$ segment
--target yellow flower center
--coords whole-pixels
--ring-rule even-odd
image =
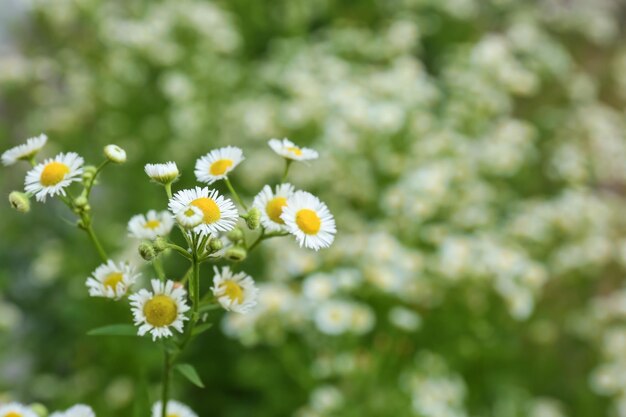
[[[177,414],[167,414],[167,417],[181,417]]]
[[[302,150],[298,147],[287,147],[286,149],[294,154],[298,156],[301,156],[302,154]]]
[[[159,294],[156,295],[145,303],[143,310],[147,322],[153,326],[158,327],[167,326],[174,322],[177,316],[177,308],[176,304],[172,298],[166,295]]]
[[[321,225],[321,221],[319,217],[315,211],[308,209],[300,209],[296,214],[296,222],[299,228],[305,233],[311,235],[316,234],[320,229]]]
[[[190,217],[194,216],[195,214],[195,213],[192,209],[188,208],[190,209],[187,209],[184,213],[185,216]]]
[[[22,417],[22,414],[14,411],[11,411],[4,415],[4,417]]]
[[[116,289],[118,283],[122,281],[123,277],[123,274],[119,272],[113,272],[106,276],[103,282],[104,287],[109,287],[115,290],[115,287]]]
[[[44,168],[41,174],[40,179],[41,184],[45,186],[52,186],[57,184],[63,180],[66,174],[67,174],[71,171],[68,166],[62,163],[54,161],[47,164]]]
[[[233,165],[233,161],[229,159],[222,159],[215,161],[210,167],[210,173],[213,175],[222,175]]]
[[[229,280],[221,284],[221,287],[225,290],[225,295],[229,297],[233,302],[237,301],[240,305],[243,301],[244,297],[243,293],[243,289],[240,285],[233,281]]]
[[[150,220],[145,223],[144,228],[150,229],[153,230],[160,226],[160,224],[161,224],[159,220]]]
[[[266,212],[269,218],[275,223],[284,224],[284,222],[280,217],[282,213],[284,207],[287,203],[287,199],[284,197],[275,197],[266,204]]]
[[[203,215],[203,223],[213,223],[217,221],[221,218],[221,214],[218,206],[216,202],[209,198],[203,197],[195,200],[191,202],[191,205],[197,207],[202,211]]]

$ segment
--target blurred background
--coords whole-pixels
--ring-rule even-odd
[[[130,162],[106,170],[93,196],[94,225],[114,257],[143,265],[136,253],[137,242],[127,237],[126,223],[132,215],[166,207],[165,195],[143,175],[144,163],[175,160],[183,173],[178,188],[194,186],[193,161],[215,147],[228,144],[243,147],[246,159],[231,178],[249,202],[265,183],[278,182],[283,165],[267,146],[267,139],[285,137],[321,152],[312,165],[294,165],[290,181],[326,201],[340,229],[333,247],[316,253],[299,249],[293,239],[273,240],[242,265],[261,287],[260,304],[250,316],[212,312],[216,326],[202,335],[187,354],[208,387],[201,390],[176,377],[173,397],[189,404],[200,416],[313,417],[571,417],[626,416],[626,199],[626,83],[625,2],[608,0],[292,0],[258,1],[126,0],[0,0],[0,152],[44,131],[51,138],[43,156],[72,150],[98,164],[104,144],[114,143],[126,148]],[[99,261],[67,209],[56,201],[35,205],[27,216],[11,210],[7,201],[0,205],[0,401],[40,402],[55,410],[79,402],[91,404],[100,416],[140,416],[141,405],[155,400],[160,378],[160,351],[147,339],[86,336],[91,328],[131,320],[127,304],[88,298],[84,282]],[[23,187],[25,164],[0,170],[0,195]],[[173,279],[183,274],[185,267],[172,257],[165,268]],[[213,274],[205,267],[202,278],[206,289]]]

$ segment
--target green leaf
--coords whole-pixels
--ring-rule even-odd
[[[197,372],[193,366],[189,364],[179,364],[175,366],[178,371],[192,383],[200,388],[204,388],[204,385],[199,376]]]
[[[196,336],[206,331],[212,327],[213,325],[213,323],[206,323],[195,327],[193,330],[192,335],[195,336]]]
[[[109,325],[97,328],[90,330],[87,334],[91,336],[111,336],[109,335],[118,336],[137,336],[137,329],[135,326],[128,324],[116,324],[114,325]]]

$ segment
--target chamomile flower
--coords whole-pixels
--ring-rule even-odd
[[[261,222],[267,231],[274,232],[286,230],[285,223],[281,216],[289,198],[294,194],[294,187],[288,183],[276,185],[274,193],[269,185],[265,185],[259,194],[254,198],[253,206],[259,209],[261,213]]]
[[[202,223],[204,218],[204,213],[200,208],[193,205],[189,205],[184,209],[179,212],[176,216],[176,219],[181,226],[186,229],[193,229]]]
[[[238,164],[244,160],[242,149],[231,146],[225,147],[213,150],[206,155],[197,160],[195,166],[195,174],[198,181],[210,184],[221,179],[226,178],[228,173],[234,169]]]
[[[78,404],[74,406],[63,412],[55,412],[48,417],[96,417],[96,416],[92,408],[86,405]]]
[[[73,182],[81,181],[84,159],[75,153],[72,152],[68,153],[60,153],[56,157],[48,159],[36,166],[27,173],[25,180],[25,191],[36,196],[37,201],[45,202],[47,196],[54,196],[58,194],[65,196],[65,189]]]
[[[163,282],[157,279],[152,279],[151,283],[153,291],[142,289],[129,297],[131,304],[135,325],[139,326],[138,335],[142,336],[150,331],[152,335],[153,340],[163,337],[170,337],[174,335],[170,329],[170,326],[182,334],[184,321],[189,319],[184,315],[190,308],[186,303],[186,290],[182,287],[175,287],[175,283],[170,280]]]
[[[134,268],[128,264],[122,263],[117,264],[110,259],[104,264],[100,265],[86,281],[86,285],[89,289],[89,295],[93,297],[103,297],[117,299],[121,298],[127,293],[129,288],[135,283],[140,274],[136,274]]]
[[[278,139],[272,139],[267,142],[274,152],[283,157],[291,160],[302,161],[317,159],[319,155],[315,150],[298,146],[286,138],[282,139],[282,141]]]
[[[162,211],[158,212],[154,210],[150,210],[145,215],[141,214],[136,215],[131,218],[128,224],[128,229],[129,235],[141,239],[146,239],[153,240],[160,236],[165,236],[169,234],[174,225],[174,221],[171,215],[166,211]]]
[[[192,411],[189,407],[182,403],[174,400],[169,400],[167,403],[166,413],[167,417],[198,417],[196,413]],[[161,417],[162,406],[162,402],[158,401],[153,405],[152,410],[152,417]]]
[[[316,327],[323,333],[330,335],[338,335],[346,332],[350,329],[351,325],[353,309],[350,303],[340,300],[328,300],[318,306],[313,317]]]
[[[227,266],[222,268],[221,272],[214,266],[215,275],[213,281],[212,291],[224,309],[240,313],[248,313],[257,303],[258,291],[252,278],[244,272],[239,272],[235,274]]]
[[[177,180],[180,174],[175,162],[165,162],[167,163],[155,164],[145,164],[144,170],[149,177],[153,181],[164,185],[172,183]]]
[[[336,232],[335,220],[325,204],[312,194],[302,191],[296,191],[288,200],[281,217],[285,224],[288,231],[295,236],[300,246],[304,246],[316,250],[330,246],[334,240],[334,236]]]
[[[196,187],[192,189],[179,190],[170,200],[168,206],[171,212],[176,216],[182,211],[187,209],[190,205],[199,208],[203,214],[203,218],[202,223],[195,227],[193,231],[204,235],[209,234],[217,235],[218,232],[226,232],[232,230],[235,226],[238,219],[238,213],[233,202],[231,200],[220,195],[217,190],[210,190],[206,187],[202,188]]]
[[[13,402],[4,405],[0,405],[0,417],[38,417],[38,415],[30,408],[19,403]]]
[[[43,133],[38,136],[27,139],[26,143],[14,147],[4,152],[1,157],[3,165],[7,166],[15,164],[19,160],[28,160],[34,157],[45,145],[47,141],[47,136]]]

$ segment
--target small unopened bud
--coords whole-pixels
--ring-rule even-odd
[[[47,408],[43,405],[39,403],[33,403],[35,404],[30,404],[29,407],[36,415],[40,417],[44,417],[48,416],[48,412]],[[10,412],[9,415],[11,414]]]
[[[80,208],[84,208],[88,206],[88,200],[86,196],[81,195],[74,200],[74,204],[78,207]]]
[[[243,240],[244,234],[243,236],[243,231],[238,227],[237,227],[227,233],[227,238],[231,241],[236,243],[242,240]]]
[[[97,168],[94,166],[90,165],[83,167],[83,171],[82,178],[84,182],[88,182],[92,180],[97,172]]]
[[[216,252],[222,249],[223,248],[223,244],[222,241],[218,238],[212,238],[209,243],[208,247],[209,247],[211,253]]]
[[[244,260],[247,256],[247,252],[246,249],[240,246],[235,246],[228,248],[225,253],[224,256],[227,260],[234,262],[240,262]]]
[[[260,224],[261,213],[259,209],[255,207],[248,211],[245,221],[249,229],[254,230],[258,228]]]
[[[30,210],[30,201],[28,196],[24,193],[16,191],[14,191],[9,194],[9,201],[11,206],[16,210],[22,213],[28,213]]]
[[[166,241],[168,240],[163,237],[159,236],[154,240],[153,245],[154,248],[157,253],[163,252],[167,247],[168,242]]]
[[[157,255],[155,249],[152,244],[147,242],[144,242],[139,245],[138,249],[139,253],[144,260],[148,261],[152,261]]]
[[[111,144],[104,147],[104,153],[107,159],[112,162],[120,164],[126,162],[126,158],[127,159],[125,150],[118,146],[113,144]]]

